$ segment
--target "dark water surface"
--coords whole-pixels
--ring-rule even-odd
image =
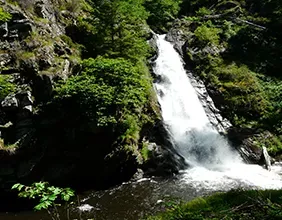
[[[200,192],[196,190],[192,186],[186,185],[182,188],[179,184],[179,180],[176,176],[175,178],[165,179],[158,178],[142,179],[138,181],[125,183],[120,186],[108,190],[100,191],[90,191],[80,195],[81,203],[81,207],[92,207],[91,211],[85,211],[81,213],[82,219],[89,219],[93,218],[96,220],[137,220],[149,214],[153,214],[164,209],[164,201],[173,198],[181,198],[186,200],[190,200],[198,196],[209,194],[208,190]],[[37,212],[29,211],[31,212],[9,213],[0,213],[0,220],[49,220],[50,218],[46,212]],[[71,219],[79,218],[79,209],[73,206],[71,213]],[[62,214],[62,220],[67,220],[64,217]]]
[[[182,171],[179,175],[167,179],[159,178],[146,178],[131,182],[124,183],[120,186],[114,187],[108,190],[98,191],[89,191],[80,195],[80,208],[91,208],[91,210],[82,212],[75,206],[71,208],[71,219],[81,219],[86,220],[90,219],[101,220],[138,220],[145,216],[161,211],[165,209],[165,201],[173,199],[181,199],[187,201],[200,196],[210,195],[215,192],[226,191],[233,189],[271,189],[282,188],[282,183],[281,179],[282,171],[282,163],[272,166],[272,171],[267,171],[256,165],[241,165],[243,168],[238,165],[237,169],[221,170],[210,170],[201,167],[197,167]],[[38,212],[28,211],[30,212],[10,213],[0,213],[0,220],[51,220],[46,212]],[[63,214],[61,220],[67,220]]]

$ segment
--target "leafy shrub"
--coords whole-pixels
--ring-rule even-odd
[[[265,114],[267,107],[268,103],[266,99],[262,89],[254,73],[249,70],[246,66],[239,66],[233,64],[229,65],[218,66],[212,69],[212,74],[215,78],[211,79],[211,82],[223,95],[226,107],[225,111],[228,110],[231,117],[237,114],[238,117],[242,116],[248,118],[257,119],[257,117],[261,117]],[[236,121],[233,122],[236,123]]]
[[[18,183],[13,185],[12,189],[15,189],[19,191],[18,195],[20,198],[39,199],[39,203],[33,208],[37,211],[43,210],[47,210],[48,213],[53,220],[60,220],[60,216],[57,207],[60,206],[62,201],[67,202],[69,202],[72,197],[74,196],[74,192],[72,189],[68,188],[61,188],[53,186],[50,186],[48,182],[38,182],[34,183],[30,186],[26,186],[22,184]],[[69,216],[67,216],[68,218],[69,220]]]
[[[237,25],[232,22],[225,20],[223,22],[222,29],[224,40],[228,41],[230,38],[235,36],[242,27],[238,25]]]
[[[16,88],[14,84],[12,83],[11,82],[11,78],[10,76],[0,75],[0,100],[4,99],[8,94],[14,92]]]
[[[177,0],[145,0],[144,4],[146,9],[150,14],[148,18],[148,23],[155,31],[159,31],[161,30],[163,31],[169,27],[168,23],[173,20],[175,19],[175,17],[178,13],[179,9],[179,5],[181,1]]]
[[[0,24],[4,22],[9,21],[12,17],[10,13],[4,11],[4,10],[1,6],[0,9]]]
[[[204,44],[211,44],[218,45],[219,43],[220,38],[219,33],[221,33],[221,30],[217,28],[213,27],[209,27],[205,24],[203,24],[196,29],[194,33],[198,40]]]
[[[211,10],[210,10],[205,7],[200,8],[196,13],[198,16],[210,15],[212,13]]]
[[[90,59],[83,61],[82,66],[83,66],[82,75],[71,77],[63,84],[56,88],[56,95],[53,100],[53,104],[57,105],[64,117],[69,117],[78,124],[83,125],[94,131],[101,127],[108,127],[119,134],[122,142],[135,143],[138,139],[140,130],[143,124],[147,119],[144,113],[149,102],[150,91],[151,87],[151,81],[144,74],[140,65],[134,65],[130,62],[124,59],[112,59],[100,57],[96,59]],[[65,110],[69,106],[73,106],[71,110]]]

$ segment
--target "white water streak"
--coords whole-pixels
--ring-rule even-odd
[[[158,95],[158,100],[161,106],[163,119],[169,129],[175,144],[176,149],[185,159],[190,168],[183,172],[183,182],[193,184],[197,187],[211,188],[219,190],[227,186],[232,188],[245,186],[265,188],[278,188],[282,186],[281,178],[277,174],[269,172],[256,165],[248,165],[243,163],[238,153],[231,149],[228,143],[216,130],[210,123],[202,105],[189,79],[186,74],[181,58],[170,43],[164,40],[164,36],[159,36],[157,41],[159,53],[154,70],[155,74],[159,77],[154,85]]]

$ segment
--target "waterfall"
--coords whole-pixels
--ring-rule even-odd
[[[256,165],[248,165],[243,163],[241,158],[238,153],[231,148],[227,140],[218,133],[216,129],[212,126],[201,103],[198,98],[197,94],[190,81],[183,66],[183,62],[180,56],[174,49],[171,43],[165,41],[165,35],[157,36],[158,57],[155,63],[154,69],[157,79],[154,86],[158,96],[158,100],[161,106],[162,114],[164,122],[167,126],[170,134],[173,141],[175,150],[184,158],[188,167],[183,173],[183,181],[190,184],[201,185],[205,185],[209,187],[224,187],[227,185],[232,188],[241,185],[250,185],[262,188],[275,188],[282,186],[281,178],[277,174],[269,172]]]
[[[231,150],[227,142],[216,130],[210,123],[202,105],[194,89],[187,76],[180,56],[174,49],[170,43],[164,40],[164,36],[159,36],[158,44],[159,54],[154,70],[158,78],[158,82],[154,83],[158,94],[158,100],[161,106],[163,119],[166,125],[168,126],[177,150],[185,159],[187,164],[191,166],[201,165],[208,168],[215,168],[220,165],[240,160],[239,155],[235,152]]]

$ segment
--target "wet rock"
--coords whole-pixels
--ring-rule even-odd
[[[8,38],[12,39],[14,38],[25,39],[28,35],[29,37],[30,33],[34,30],[33,22],[21,11],[16,9],[14,9],[9,12],[12,16],[12,18],[7,24],[8,33],[6,34]]]
[[[269,162],[272,163],[274,162],[273,158],[267,156],[265,151],[264,153],[262,148],[266,146],[262,146],[258,147],[263,143],[263,140],[266,140],[272,137],[271,133],[267,131],[262,132],[258,131],[254,131],[253,129],[247,129],[233,128],[235,127],[228,129],[228,133],[227,136],[229,139],[238,150],[240,154],[246,163],[254,164],[267,165]]]
[[[94,207],[89,205],[90,204],[83,204],[77,208],[79,209],[79,210],[83,212],[89,212],[94,209]]]
[[[8,95],[1,103],[2,108],[8,109],[12,110],[10,109],[17,109],[19,106],[19,104],[15,94],[10,94],[12,95]]]
[[[22,91],[22,92],[17,94],[18,101],[19,99],[20,101],[20,106],[24,108],[24,107],[28,106],[32,106],[34,102],[32,96],[31,92],[29,91]]]
[[[148,42],[151,47],[153,50],[153,52],[150,58],[148,59],[151,64],[153,65],[155,60],[157,59],[158,55],[157,37],[157,35],[156,34],[152,34],[152,36]],[[155,72],[151,71],[153,75],[155,74],[153,73]]]
[[[201,101],[202,105],[203,106],[211,124],[217,129],[219,133],[224,134],[226,134],[227,131],[232,125],[227,119],[222,117],[220,113],[220,110],[215,107],[215,105],[214,101],[210,96],[208,91],[203,81],[193,76],[191,72],[187,72],[187,74],[189,78],[191,83],[195,89],[199,99]]]
[[[0,66],[5,67],[11,62],[11,56],[7,53],[1,53],[0,56]],[[2,72],[4,71],[2,69],[1,74],[4,74]]]
[[[6,22],[1,25],[0,26],[0,37],[5,38],[7,37],[9,32],[8,29],[8,23]]]
[[[131,180],[134,181],[136,181],[143,178],[144,176],[144,171],[141,169],[137,169],[137,171],[133,176]]]
[[[44,70],[50,68],[55,63],[54,58],[55,57],[54,50],[54,46],[52,45],[50,46],[46,46],[38,49],[38,54],[40,54],[39,57],[38,62],[39,66],[39,70]]]
[[[43,75],[39,76],[38,74],[33,80],[33,84],[32,89],[33,87],[33,92],[35,99],[39,102],[44,102],[48,100],[51,96],[53,89],[53,85],[52,76],[50,75]]]
[[[32,56],[25,59],[21,59],[20,62],[20,69],[22,74],[26,77],[31,79],[37,74],[39,70],[39,66],[37,62],[37,60],[35,56]]]
[[[262,150],[262,154],[265,165],[267,170],[271,170],[271,157],[269,155],[267,150],[265,146],[263,146]]]
[[[184,36],[182,31],[181,30],[173,29],[166,35],[166,40],[174,44],[174,47],[181,56],[183,56],[183,52],[182,48],[185,43],[185,41],[182,37]]]
[[[192,32],[186,30],[190,30],[190,22],[185,21],[181,20],[175,20],[173,27],[172,27],[166,35],[165,39],[173,44],[177,52],[183,57],[185,56],[184,52],[185,46],[187,41],[191,41],[190,40],[193,36]]]
[[[35,164],[29,161],[23,161],[19,167],[18,168],[17,173],[16,171],[17,178],[23,178],[29,175],[32,171],[35,166]]]
[[[53,2],[48,0],[37,0],[35,3],[34,9],[37,15],[42,18],[48,20],[50,24],[48,24],[50,30],[54,36],[58,36],[64,33],[62,26],[57,22],[57,18],[56,13],[57,13],[57,9],[53,7]]]
[[[65,59],[64,63],[64,67],[62,73],[61,72],[62,78],[63,79],[67,79],[71,72],[70,69],[70,61],[66,59]]]
[[[155,143],[149,143],[147,148],[149,152],[149,157],[147,161],[143,164],[142,168],[144,169],[146,174],[162,176],[171,175],[178,172],[179,170],[184,168],[186,165],[184,159],[176,152],[172,146],[168,147],[169,146],[163,146],[158,145]]]

